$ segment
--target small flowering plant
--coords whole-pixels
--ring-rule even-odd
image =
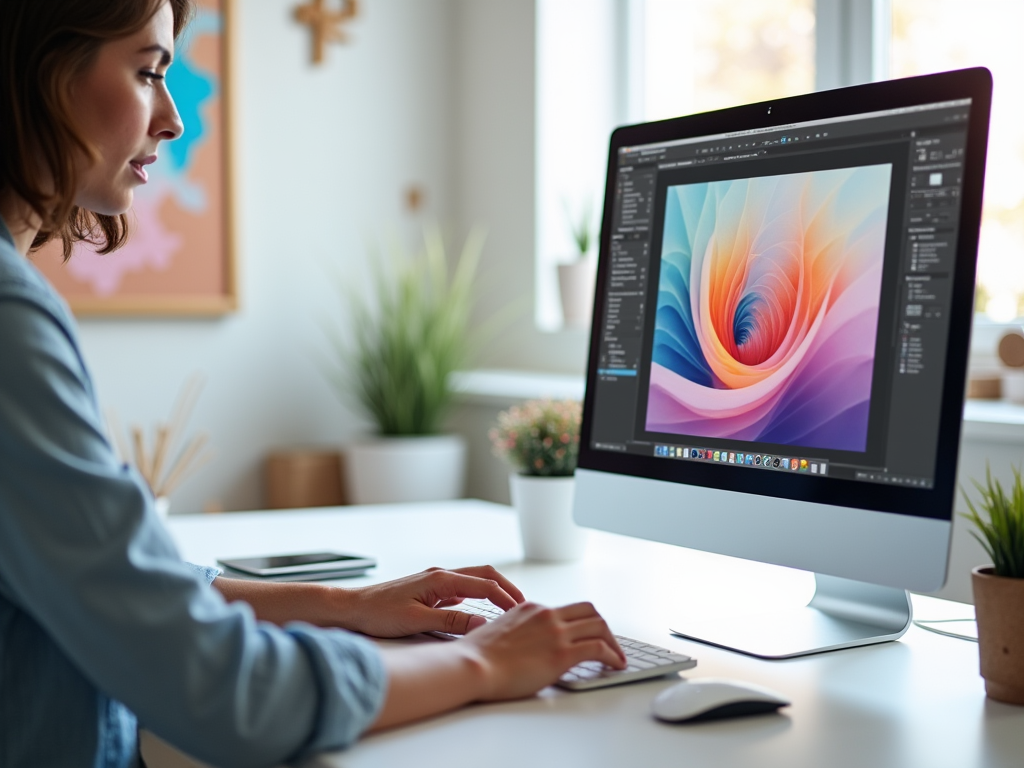
[[[497,424],[489,433],[495,455],[505,459],[521,474],[536,476],[571,476],[576,468],[579,446],[579,434],[581,418],[581,403],[573,400],[555,400],[546,399],[529,401],[499,414]]]

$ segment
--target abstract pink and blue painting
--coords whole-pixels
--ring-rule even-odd
[[[667,190],[646,422],[647,431],[862,452],[866,449],[892,166],[880,165],[671,186]]]

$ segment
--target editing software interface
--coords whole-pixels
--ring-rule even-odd
[[[603,309],[594,331],[599,334],[591,448],[641,454],[672,460],[726,463],[749,470],[796,473],[926,488],[933,483],[959,221],[963,162],[970,99],[735,133],[620,148],[615,164],[610,248],[602,285]]]

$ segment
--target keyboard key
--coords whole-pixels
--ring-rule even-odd
[[[630,669],[649,669],[658,666],[653,662],[635,658],[629,658],[628,665]]]

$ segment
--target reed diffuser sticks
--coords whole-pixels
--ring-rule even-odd
[[[122,461],[133,463],[156,498],[169,496],[185,480],[193,475],[212,458],[212,451],[205,450],[209,437],[205,432],[185,441],[182,436],[203,387],[203,380],[197,375],[187,380],[177,398],[169,422],[156,424],[151,451],[148,447],[145,433],[142,427],[133,424],[129,431],[131,441],[130,446],[125,440],[116,416],[113,412],[108,413],[109,424],[116,448]],[[176,445],[180,441],[181,447],[176,450]]]

